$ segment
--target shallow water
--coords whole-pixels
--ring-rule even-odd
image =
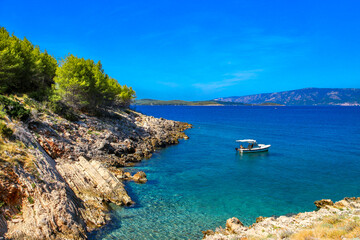
[[[314,201],[325,198],[339,200],[347,196],[360,196],[360,107],[244,107],[234,106],[212,107],[170,106],[137,106],[136,110],[149,115],[192,123],[194,127],[186,132],[190,139],[179,144],[156,152],[153,157],[128,170],[132,172],[145,171],[149,181],[145,184],[127,183],[127,190],[136,203],[134,207],[114,207],[112,222],[103,228],[91,234],[90,239],[198,239],[202,237],[201,231],[225,225],[226,219],[235,216],[246,224],[252,224],[258,216],[269,216],[315,210]],[[269,152],[239,155],[234,149],[237,145],[233,140],[251,137],[261,143],[272,145]]]

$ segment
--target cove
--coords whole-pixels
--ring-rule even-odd
[[[145,160],[134,167],[126,169],[134,173],[139,170],[146,172],[148,180],[147,184],[126,183],[128,192],[136,204],[132,207],[119,207],[113,206],[111,222],[99,230],[90,234],[90,239],[200,239],[204,230],[224,226],[226,219],[236,216],[245,224],[252,224],[258,216],[269,216],[315,210],[314,201],[319,199],[330,198],[336,201],[348,196],[360,196],[360,144],[360,107],[323,107],[317,106],[307,107],[264,107],[230,106],[213,107],[171,106],[136,106],[136,110],[146,114],[193,124],[193,128],[185,132],[191,139],[182,141],[177,145],[157,151],[150,160]],[[272,145],[268,153],[239,154],[233,149],[237,146],[235,139],[252,138],[259,142]]]

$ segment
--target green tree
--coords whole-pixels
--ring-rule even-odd
[[[23,60],[19,53],[21,48],[19,39],[10,36],[6,29],[2,27],[0,30],[0,92],[9,92],[13,89],[18,85],[19,74],[23,66]]]
[[[0,27],[0,84],[1,82],[0,92],[9,93],[36,93],[40,96],[44,94],[52,85],[57,65],[57,61],[50,55],[46,51],[42,53],[39,47],[33,45],[30,41],[25,38],[22,41],[15,36],[8,33],[4,27]]]
[[[80,58],[70,54],[62,61],[60,66],[57,68],[55,80],[55,92],[58,99],[75,108],[91,111],[99,107],[118,106],[127,107],[135,96],[135,92],[126,86],[122,87],[116,80],[109,77],[103,70],[101,62],[96,63],[92,60],[88,59]]]

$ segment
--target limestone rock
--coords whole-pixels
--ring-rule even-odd
[[[321,200],[316,201],[313,203],[317,206],[315,207],[322,208],[328,206],[333,206],[334,204],[332,200],[328,199],[323,199]]]
[[[139,182],[146,182],[146,174],[142,172],[136,174],[132,177],[130,173],[113,170],[126,166],[130,166],[148,157],[158,148],[178,143],[178,139],[186,137],[184,130],[191,128],[189,124],[147,116],[133,111],[110,111],[104,116],[99,118],[82,114],[80,117],[81,121],[71,122],[49,111],[33,115],[26,123],[16,123],[15,139],[24,143],[35,156],[34,169],[36,173],[30,173],[19,167],[14,167],[14,172],[9,175],[9,179],[14,179],[13,186],[2,181],[0,175],[0,194],[4,193],[5,202],[10,206],[0,208],[0,237],[4,236],[14,239],[86,239],[86,232],[103,225],[110,219],[108,212],[108,203],[113,203],[119,205],[128,205],[133,203],[127,193],[121,180],[129,180],[133,179]],[[21,208],[22,216],[12,217],[20,212],[15,206]]]
[[[239,228],[243,227],[244,226],[242,222],[237,218],[234,217],[229,219],[226,222],[226,230],[227,230],[232,233],[233,233],[239,230]]]
[[[85,200],[85,209],[82,213],[84,218],[87,223],[89,230],[91,230],[95,227],[103,225],[108,220],[106,214],[103,213],[108,208],[104,204],[112,202],[118,205],[130,205],[133,203],[126,191],[122,182],[117,178],[106,168],[98,161],[94,160],[88,161],[83,157],[79,157],[79,161],[58,164],[57,168],[71,188],[79,198]]]
[[[142,171],[137,172],[135,175],[134,173],[133,180],[136,182],[143,183],[147,182],[146,174]]]
[[[258,223],[263,221],[267,218],[262,217],[264,216],[260,216],[256,218],[256,223]]]
[[[238,218],[231,218],[226,221],[226,229],[217,228],[215,232],[209,231],[203,231],[204,235],[203,239],[210,240],[254,239],[268,239],[271,235],[270,239],[291,239],[292,235],[300,231],[309,231],[313,226],[316,232],[317,225],[322,225],[324,219],[340,219],[345,222],[354,222],[354,218],[356,219],[360,213],[360,198],[351,197],[353,198],[345,198],[338,202],[334,203],[329,199],[327,199],[316,201],[316,206],[321,207],[321,208],[315,211],[296,214],[289,214],[284,216],[274,217],[258,217],[255,223],[248,227],[244,227]]]
[[[27,149],[36,157],[36,169],[39,179],[35,178],[19,166],[14,169],[18,184],[12,191],[21,192],[21,195],[17,195],[17,206],[21,207],[22,215],[18,215],[15,221],[11,221],[11,217],[6,219],[0,216],[0,233],[5,233],[5,238],[18,239],[59,239],[61,235],[63,239],[86,239],[85,224],[82,219],[79,211],[82,207],[80,201],[66,184],[64,180],[56,168],[56,163],[40,146],[27,130],[19,124],[16,127],[15,137],[22,140],[26,146],[33,146],[35,149]],[[14,211],[9,203],[7,207],[7,214],[14,216]]]

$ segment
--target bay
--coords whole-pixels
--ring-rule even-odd
[[[185,131],[190,140],[181,140],[179,144],[157,151],[152,158],[126,170],[133,172],[145,171],[149,181],[145,184],[127,183],[127,190],[136,204],[131,207],[119,207],[112,205],[112,221],[104,227],[90,234],[90,239],[201,239],[203,231],[225,225],[227,218],[238,217],[244,224],[251,225],[258,216],[268,216],[316,210],[313,201],[326,198],[338,200],[348,196],[360,196],[360,107],[320,106],[269,106],[265,107],[239,106],[135,106],[136,110],[148,115],[192,123],[194,128]],[[240,154],[235,152],[235,139],[254,138],[260,143],[272,145],[269,152],[265,153]]]

